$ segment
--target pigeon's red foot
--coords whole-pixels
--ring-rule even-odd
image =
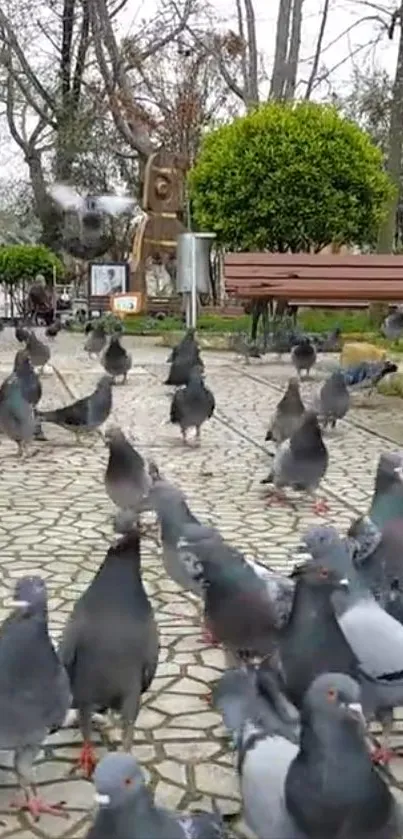
[[[316,499],[313,505],[313,510],[317,515],[321,515],[326,514],[329,512],[329,507],[328,502],[324,499]]]
[[[275,503],[277,503],[281,505],[288,506],[290,503],[284,493],[274,491],[269,494],[266,498],[266,504],[269,506]]]
[[[69,819],[70,817],[68,813],[64,811],[65,803],[63,801],[53,805],[48,803],[39,797],[37,796],[30,796],[23,802],[12,802],[11,806],[20,810],[29,812],[34,821],[38,821],[41,815],[42,814],[46,814]]]
[[[83,746],[80,753],[79,760],[79,767],[83,772],[86,778],[90,779],[92,775],[97,763],[96,753],[91,743],[89,742],[84,742]]]
[[[204,626],[202,632],[202,641],[210,646],[218,647],[219,643],[211,631],[208,627]]]
[[[372,750],[370,755],[372,763],[383,766],[388,766],[392,757],[391,753],[386,747],[379,745]]]

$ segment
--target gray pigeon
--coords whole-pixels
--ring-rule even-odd
[[[144,499],[148,494],[151,483],[143,458],[129,442],[120,428],[115,426],[107,429],[105,433],[105,441],[109,448],[109,458],[105,475],[105,486],[107,494],[116,506],[123,511],[131,511],[133,515],[133,521],[137,521]]]
[[[144,589],[141,576],[140,539],[137,530],[133,530],[108,550],[107,555],[91,583],[75,605],[64,630],[59,653],[69,675],[73,698],[73,707],[78,709],[80,726],[84,742],[80,758],[80,764],[86,775],[90,776],[96,761],[91,739],[91,712],[111,709],[121,714],[123,734],[122,740],[124,751],[130,751],[133,741],[134,725],[139,711],[141,695],[149,688],[157,667],[159,646],[157,629],[151,604]]]
[[[386,744],[393,720],[393,708],[403,704],[403,626],[384,610],[378,604],[353,567],[351,553],[334,528],[326,527],[310,528],[304,536],[304,542],[315,563],[349,578],[349,587],[341,602],[335,601],[339,624],[348,643],[359,662],[361,683],[365,709],[368,714],[376,714],[383,724]]]
[[[165,384],[176,386],[183,386],[188,384],[192,370],[197,366],[202,372],[205,368],[199,352],[199,348],[195,338],[195,331],[189,329],[183,340],[172,352],[171,356],[172,358],[170,371]]]
[[[192,347],[196,346],[197,352],[198,354],[198,347],[195,336],[197,331],[192,327],[187,330],[185,334],[181,340],[172,350],[168,358],[167,359],[167,363],[172,363],[179,355],[184,354],[184,351],[186,351],[187,347]]]
[[[91,433],[101,426],[108,418],[112,408],[112,380],[110,376],[104,375],[99,381],[94,391],[88,396],[78,400],[66,406],[47,411],[38,411],[37,416],[40,421],[52,423],[57,425],[76,434],[78,440],[83,433]]]
[[[127,380],[128,373],[132,366],[132,357],[120,343],[120,339],[118,335],[112,335],[108,346],[103,356],[102,363],[107,373],[112,376],[114,380],[121,375],[122,379],[122,383],[125,384]]]
[[[21,384],[18,376],[14,373],[3,382],[0,389],[0,428],[8,437],[16,442],[18,447],[18,454],[23,457],[27,444],[34,438],[37,426],[33,409],[23,396]]]
[[[159,475],[155,478],[148,499],[149,506],[155,510],[161,527],[162,553],[163,562],[167,575],[180,587],[202,597],[203,589],[202,582],[203,578],[201,565],[196,556],[185,547],[180,549],[179,542],[182,535],[184,525],[192,523],[199,524],[198,519],[194,516],[189,507],[184,493],[172,484],[164,479]]]
[[[382,331],[386,338],[391,341],[396,342],[403,336],[403,309],[400,307],[396,307],[385,319],[382,326]]]
[[[316,351],[314,346],[308,337],[302,337],[299,341],[293,348],[291,352],[291,361],[300,377],[303,370],[306,372],[306,376],[308,377],[311,369],[314,365],[316,361]]]
[[[181,430],[184,444],[187,444],[187,433],[190,428],[196,428],[196,441],[200,442],[201,427],[204,422],[212,417],[215,409],[215,400],[211,391],[205,386],[201,372],[198,368],[194,368],[191,373],[189,379],[189,383],[183,388],[176,391],[173,396],[170,411],[170,419],[171,423],[179,425]]]
[[[254,563],[247,562],[242,554],[224,541],[215,530],[196,524],[183,525],[183,534],[178,545],[197,557],[202,567],[202,576],[204,591],[204,614],[206,629],[206,638],[215,643],[222,643],[236,655],[265,655],[272,651],[278,624],[277,605],[273,605],[264,576],[256,572]]]
[[[106,346],[107,340],[105,328],[102,323],[97,323],[90,332],[88,337],[84,345],[84,351],[88,353],[89,357],[93,355],[99,356]]]
[[[26,350],[19,350],[16,354],[14,362],[14,372],[18,379],[20,384],[22,394],[25,400],[35,409],[42,396],[42,387],[40,379],[33,367],[28,354]],[[35,440],[46,440],[40,422],[36,421]]]
[[[31,331],[26,342],[26,349],[29,355],[33,368],[39,367],[41,373],[50,359],[51,354],[49,346],[37,338],[37,337],[33,331]]]
[[[366,738],[358,684],[347,676],[336,673],[330,673],[314,682],[304,700],[301,718],[301,739],[298,753],[293,757],[286,773],[285,784],[285,808],[299,831],[311,839],[395,839],[400,836],[403,825],[402,813],[387,784],[372,762]]]
[[[99,196],[87,195],[83,196],[76,192],[73,188],[66,184],[60,183],[55,183],[49,187],[48,192],[55,202],[67,212],[76,212],[84,223],[88,217],[88,225],[92,216],[105,215],[116,217],[125,213],[132,211],[136,204],[136,200],[129,196],[111,195],[105,195]]]
[[[151,791],[147,789],[142,771],[134,755],[118,753],[110,753],[103,758],[96,769],[94,779],[96,792],[95,799],[99,807],[92,826],[86,835],[86,839],[225,839],[227,834],[220,814],[204,812],[196,813],[174,812],[156,805]]]
[[[249,364],[251,358],[255,358],[259,359],[262,357],[259,348],[255,343],[250,341],[247,336],[237,332],[233,337],[231,344],[231,349],[239,356],[243,357],[246,364]]]
[[[328,464],[328,452],[323,440],[316,413],[308,410],[303,417],[299,426],[294,432],[289,440],[285,440],[278,448],[272,462],[272,467],[268,477],[260,482],[264,484],[274,484],[275,492],[270,494],[268,499],[269,503],[276,499],[284,503],[287,499],[282,490],[288,486],[296,490],[306,491],[310,494],[314,494],[327,470]],[[317,499],[314,504],[315,513],[323,513],[328,511],[327,501]]]
[[[58,807],[49,805],[38,797],[34,790],[33,763],[48,733],[61,727],[70,706],[71,698],[67,675],[56,654],[49,636],[48,627],[47,596],[45,584],[40,577],[23,577],[17,582],[14,597],[15,610],[4,622],[0,628],[0,666],[2,675],[0,685],[0,749],[14,751],[14,764],[17,777],[25,798],[21,808],[29,810],[34,818],[38,819],[41,813],[63,814]]]
[[[278,445],[291,437],[293,433],[299,426],[305,410],[300,394],[298,378],[291,378],[284,394],[278,404],[266,435],[265,441],[272,441]]]
[[[344,418],[350,406],[350,395],[346,385],[344,376],[341,371],[334,371],[324,383],[320,389],[319,398],[319,415],[323,422],[324,429],[330,423],[331,428],[335,428],[337,421]]]

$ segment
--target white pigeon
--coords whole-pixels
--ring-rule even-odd
[[[75,211],[78,215],[83,216],[89,213],[94,213],[118,216],[133,209],[136,204],[136,200],[128,196],[108,195],[99,196],[81,195],[68,185],[61,183],[56,183],[48,188],[48,192],[52,199],[62,207],[66,211]]]

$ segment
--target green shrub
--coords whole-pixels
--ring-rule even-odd
[[[51,282],[53,277],[53,271],[56,270],[56,278],[59,279],[63,276],[64,270],[63,262],[49,249],[41,245],[9,245],[11,246],[0,246],[0,282],[9,285],[13,285],[20,282],[34,279],[37,274],[42,274],[47,282]]]
[[[272,102],[206,135],[197,162],[189,175],[189,186],[193,212],[198,228],[216,232],[218,244],[235,251],[267,250],[276,251],[302,251],[317,250],[333,242],[360,245],[374,243],[389,200],[393,194],[393,188],[383,169],[382,153],[356,124],[340,115],[335,107],[312,103],[285,103]]]

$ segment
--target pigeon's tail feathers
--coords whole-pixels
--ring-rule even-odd
[[[242,737],[245,730],[245,723],[248,717],[248,711],[256,690],[255,686],[256,678],[255,671],[238,668],[226,671],[214,687],[212,693],[213,704],[221,713],[225,727],[232,736],[235,743],[240,746]]]

